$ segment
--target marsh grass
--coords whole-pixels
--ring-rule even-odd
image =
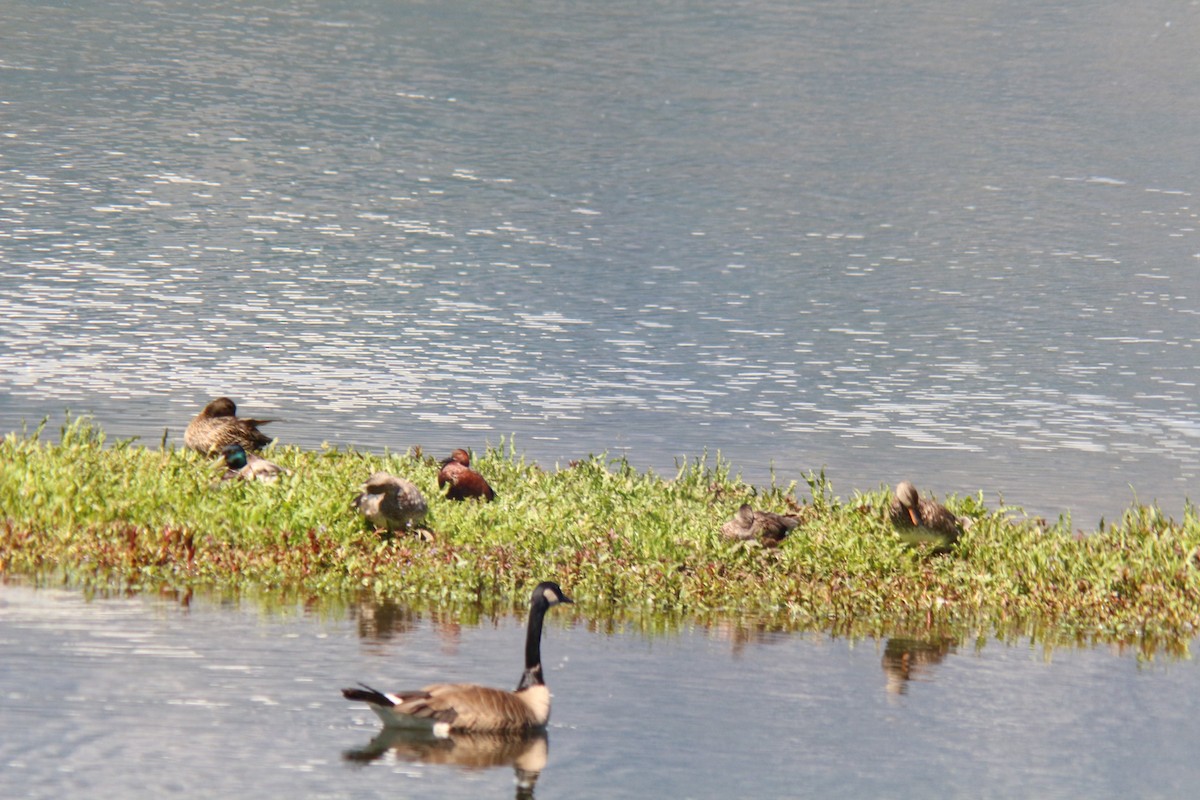
[[[809,474],[802,485],[755,487],[744,482],[719,458],[702,457],[679,465],[675,475],[660,476],[601,455],[549,470],[527,462],[509,445],[477,453],[473,463],[498,491],[495,503],[446,501],[436,489],[437,462],[419,452],[377,454],[344,449],[273,448],[264,455],[292,471],[274,484],[219,480],[222,465],[189,451],[111,442],[85,418],[67,422],[57,443],[44,442],[40,431],[8,435],[0,445],[0,572],[93,587],[286,591],[468,606],[521,605],[528,586],[548,576],[560,581],[595,619],[698,620],[711,625],[723,620],[860,635],[954,627],[983,635],[1031,636],[1046,640],[1133,644],[1145,651],[1185,652],[1200,617],[1200,520],[1190,504],[1178,523],[1152,507],[1133,505],[1119,522],[1086,535],[1073,533],[1066,519],[1049,526],[1010,507],[987,509],[981,495],[947,498],[947,505],[974,522],[953,553],[940,556],[904,545],[886,522],[888,486],[839,498],[822,472]],[[412,535],[382,536],[366,527],[349,505],[367,475],[381,469],[413,480],[429,500],[431,542]],[[802,516],[801,526],[775,549],[725,542],[717,530],[741,503]]]

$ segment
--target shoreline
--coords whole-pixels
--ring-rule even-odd
[[[836,497],[822,473],[810,473],[801,484],[753,486],[730,474],[728,464],[701,458],[684,463],[673,477],[635,469],[626,460],[598,455],[549,472],[500,446],[477,454],[473,463],[497,489],[496,502],[451,502],[437,493],[435,459],[420,452],[374,454],[351,449],[272,447],[264,455],[293,472],[272,484],[216,481],[224,467],[189,451],[107,442],[104,432],[84,418],[67,423],[57,444],[10,432],[0,446],[0,574],[56,577],[84,587],[284,589],[319,595],[363,593],[404,602],[509,603],[541,579],[554,578],[596,616],[662,614],[703,620],[741,616],[782,621],[785,626],[860,635],[950,627],[1003,636],[1014,629],[1036,631],[1041,639],[1135,643],[1151,651],[1185,649],[1200,624],[1200,518],[1190,505],[1178,523],[1153,506],[1132,505],[1120,521],[1084,535],[1025,515],[1018,507],[987,508],[982,495],[938,498],[974,523],[951,554],[939,555],[905,545],[885,517],[890,493],[880,489]],[[366,526],[349,505],[367,475],[382,469],[415,482],[429,502],[430,542],[410,534],[382,536]],[[763,510],[798,514],[802,522],[777,549],[724,541],[717,531],[743,501]]]

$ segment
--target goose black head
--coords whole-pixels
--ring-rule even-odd
[[[551,606],[561,603],[566,603],[573,604],[573,600],[566,595],[557,583],[550,581],[546,581],[539,584],[535,589],[533,593],[532,602],[536,604],[540,600]]]

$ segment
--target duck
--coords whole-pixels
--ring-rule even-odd
[[[247,453],[242,444],[229,444],[222,448],[226,469],[221,479],[222,481],[239,479],[266,482],[274,482],[280,474],[284,474],[288,471],[274,463],[253,453]]]
[[[258,430],[258,426],[274,421],[269,419],[237,418],[235,402],[227,397],[220,397],[209,402],[201,412],[191,420],[184,433],[184,443],[187,448],[206,454],[212,454],[231,444],[238,444],[247,450],[258,450],[271,443],[272,438]]]
[[[777,546],[800,521],[796,515],[785,515],[772,512],[755,510],[749,504],[743,503],[733,517],[721,526],[721,535],[727,539],[744,541],[757,540],[769,547]]]
[[[452,500],[464,500],[470,498],[481,498],[489,502],[495,498],[495,493],[486,480],[480,473],[470,468],[470,454],[462,449],[455,449],[449,457],[440,462],[441,467],[437,479],[439,490],[449,486],[445,496]]]
[[[399,529],[410,529],[424,521],[428,508],[425,498],[415,484],[408,480],[385,472],[375,472],[365,482],[360,493],[351,504],[375,529],[384,529],[390,534]]]
[[[514,733],[544,729],[550,717],[551,695],[544,681],[541,660],[541,639],[544,617],[551,608],[561,603],[573,603],[556,582],[544,580],[534,588],[530,602],[525,645],[525,669],[515,690],[510,691],[473,684],[451,683],[435,683],[418,690],[384,693],[363,684],[358,688],[342,689],[343,697],[349,700],[366,702],[387,728],[431,731],[433,735],[445,737],[453,733]]]
[[[920,497],[916,487],[909,481],[905,480],[896,485],[888,516],[892,523],[909,543],[932,542],[935,547],[935,552],[947,550],[957,542],[965,527],[964,520],[933,499]]]

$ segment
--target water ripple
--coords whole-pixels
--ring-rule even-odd
[[[532,454],[557,459],[609,448],[661,467],[677,455],[717,448],[760,477],[771,460],[798,471],[827,465],[862,486],[914,470],[955,491],[995,485],[1043,510],[1102,501],[1108,515],[1126,484],[1163,486],[1161,496],[1180,499],[1200,473],[1195,259],[1200,251],[1191,191],[1170,181],[1196,158],[1188,131],[1156,130],[1149,150],[1143,124],[1122,126],[1102,84],[1036,83],[1050,106],[1082,110],[1031,140],[994,134],[1028,129],[1028,116],[1010,92],[987,93],[989,74],[972,59],[950,71],[974,76],[977,91],[898,127],[892,97],[939,98],[926,72],[876,68],[870,54],[810,74],[803,53],[764,70],[721,71],[673,41],[627,55],[642,66],[633,72],[574,28],[518,30],[482,73],[452,30],[435,46],[351,6],[322,21],[305,8],[249,14],[225,6],[188,14],[167,4],[139,13],[116,7],[61,20],[49,8],[25,15],[5,39],[6,108],[0,181],[0,419],[8,429],[69,408],[95,411],[112,433],[156,439],[163,426],[177,433],[207,397],[230,393],[247,409],[282,417],[274,433],[305,445],[329,440],[398,448],[495,441],[501,434],[558,444]],[[1079,143],[1124,138],[1122,158],[1070,164]],[[595,21],[597,41],[621,42],[619,16]],[[1174,154],[1171,176],[1156,174],[1157,153]],[[850,120],[843,95],[849,87],[858,99]],[[412,9],[411,24],[438,24]],[[772,101],[747,107],[756,89]]]

